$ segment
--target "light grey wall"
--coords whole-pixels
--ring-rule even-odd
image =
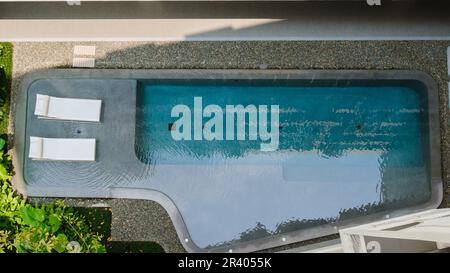
[[[30,41],[39,40],[53,41],[58,40],[135,40],[139,41],[180,40],[450,40],[450,1],[404,1],[382,1],[382,6],[369,6],[363,1],[261,1],[253,2],[237,1],[179,2],[169,1],[155,2],[84,2],[79,6],[68,6],[65,2],[51,3],[0,3],[0,40]]]

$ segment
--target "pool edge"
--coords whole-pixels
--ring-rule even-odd
[[[16,189],[23,194],[33,196],[33,190],[29,191],[23,176],[24,144],[25,126],[17,126],[26,124],[26,104],[29,86],[35,81],[44,78],[88,78],[103,77],[119,79],[133,79],[148,78],[150,73],[154,78],[175,79],[183,78],[187,79],[197,76],[208,77],[219,76],[223,78],[263,78],[271,75],[298,76],[302,78],[316,78],[317,73],[321,75],[320,79],[327,78],[341,80],[352,79],[417,80],[423,83],[427,88],[429,115],[430,151],[431,163],[436,162],[440,164],[431,164],[431,181],[432,191],[430,200],[424,204],[403,209],[372,214],[362,219],[361,224],[375,218],[379,220],[381,216],[393,217],[440,206],[443,198],[443,186],[441,164],[441,146],[438,87],[434,79],[424,72],[412,70],[239,70],[202,70],[164,69],[160,70],[102,69],[47,69],[31,72],[26,74],[20,84],[16,105],[13,157],[14,168],[16,172],[13,178],[13,184]],[[228,252],[228,247],[205,249],[197,247],[191,240],[186,226],[179,211],[169,197],[162,193],[154,190],[133,188],[110,188],[102,192],[88,193],[82,198],[116,198],[150,200],[160,203],[170,216],[183,247],[190,252]],[[247,252],[276,247],[304,240],[313,229],[316,235],[318,227],[311,229],[290,232],[282,235],[287,240],[281,241],[281,235],[268,238],[255,240],[250,243],[238,243],[233,248],[233,252]],[[347,221],[343,221],[338,225],[328,224],[320,227],[319,237],[337,233],[338,228],[349,227]],[[56,196],[50,194],[46,197],[81,197],[79,196]],[[352,226],[357,225],[360,219],[352,219]]]

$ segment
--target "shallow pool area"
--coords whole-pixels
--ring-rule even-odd
[[[91,71],[52,70],[31,75],[23,84],[26,101],[23,118],[25,122],[21,147],[23,168],[19,168],[30,196],[47,196],[151,199],[161,203],[171,216],[181,241],[188,251],[253,251],[335,233],[341,227],[437,206],[442,196],[439,156],[439,128],[437,114],[437,97],[434,82],[423,73],[407,71],[214,71],[146,70],[123,71],[95,70]],[[54,137],[97,138],[96,162],[73,162],[37,161],[27,158],[29,136]],[[36,118],[33,114],[36,94],[102,100],[101,123],[46,120]],[[174,139],[174,132],[181,131],[178,121],[180,115],[172,113],[178,104],[190,109],[189,134],[184,127],[185,139]],[[278,142],[269,149],[261,149],[276,138],[264,138],[264,132],[274,132],[273,113],[278,113],[276,126]],[[239,120],[237,113],[232,113],[232,124],[227,120],[228,106],[243,106],[245,119]],[[220,120],[213,129],[209,125],[213,115],[205,115],[205,109],[211,109]],[[201,113],[196,112],[195,102],[201,102]],[[205,131],[217,133],[212,140]],[[269,124],[261,130],[261,119]]]

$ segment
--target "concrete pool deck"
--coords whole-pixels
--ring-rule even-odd
[[[232,42],[210,43],[206,42],[188,43],[97,43],[97,68],[234,68],[251,68],[258,69],[261,65],[269,68],[302,69],[406,69],[421,70],[430,74],[436,81],[439,87],[440,99],[443,180],[448,183],[448,141],[447,114],[448,110],[446,52],[448,42],[429,41],[415,42],[409,42]],[[68,43],[47,44],[43,43],[15,43],[13,102],[21,76],[26,72],[48,67],[70,67],[74,44]],[[153,233],[152,229],[137,229],[134,222],[124,226],[123,220],[130,209],[139,214],[149,213],[140,210],[139,206],[155,206],[153,211],[161,211],[157,204],[135,201],[129,202],[133,208],[114,207],[114,203],[126,203],[126,200],[102,200],[102,202],[112,206],[113,216],[113,238],[119,240],[136,238],[148,240]],[[159,242],[169,251],[181,251],[178,241],[164,241],[165,234],[174,233],[169,228],[166,233],[154,236],[152,240]],[[155,222],[162,221],[167,225],[167,216],[162,215],[144,220],[155,230]],[[82,204],[96,202],[81,200]],[[38,51],[40,55],[29,54]],[[115,214],[119,221],[115,222]],[[72,204],[78,203],[72,200]]]

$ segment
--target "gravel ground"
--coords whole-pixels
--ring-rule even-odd
[[[88,45],[93,44],[97,46],[96,57],[96,68],[138,68],[219,69],[258,69],[264,67],[270,69],[396,69],[421,70],[431,75],[437,83],[439,90],[441,125],[441,140],[442,166],[445,197],[441,207],[450,207],[450,190],[449,186],[450,174],[450,150],[449,111],[447,59],[446,52],[450,41],[322,41],[270,42],[255,41],[247,42],[177,42],[143,43],[136,42],[72,43],[14,43],[12,104],[10,121],[12,121],[15,107],[15,99],[21,79],[25,73],[35,70],[49,68],[66,68],[71,66],[73,55],[73,45],[78,44]],[[151,201],[129,200],[103,200],[67,199],[66,204],[78,206],[89,206],[101,203],[112,207],[112,239],[119,241],[154,241],[162,245],[167,252],[184,252],[169,217],[162,207]],[[14,122],[11,122],[9,131],[14,132]],[[291,246],[305,245],[305,241]]]

